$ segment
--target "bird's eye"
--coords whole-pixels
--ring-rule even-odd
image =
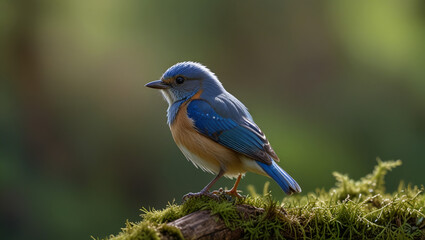
[[[185,79],[183,77],[179,76],[178,76],[175,81],[176,81],[177,84],[182,84],[183,83]]]

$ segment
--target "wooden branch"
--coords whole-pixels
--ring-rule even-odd
[[[168,225],[173,226],[179,228],[183,235],[185,239],[224,239],[228,240],[235,239],[241,239],[243,232],[241,229],[232,230],[228,228],[220,217],[216,215],[211,215],[211,212],[207,210],[201,210],[203,211],[198,211],[185,216],[172,222],[168,223]],[[240,213],[243,218],[248,218],[251,216],[257,216],[265,211],[264,209],[255,207],[248,205],[237,205],[236,210]],[[171,239],[165,236],[164,235],[163,239]]]

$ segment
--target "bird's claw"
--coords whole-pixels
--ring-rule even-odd
[[[241,199],[246,197],[238,193],[240,192],[237,191],[225,191],[225,194],[229,195],[233,197]]]
[[[236,190],[223,190],[223,188],[221,188],[212,192],[214,194],[221,195],[219,196],[227,195],[238,198],[244,198],[244,196],[238,193],[242,191]]]
[[[242,191],[226,191],[226,195],[227,194],[231,196],[233,196],[237,198],[244,198],[246,197],[238,193]]]
[[[207,192],[208,191],[204,192],[200,191],[202,192],[193,193],[191,192],[184,195],[182,199],[183,199],[183,202],[191,198],[198,198],[204,196],[217,200],[219,199],[219,196],[218,196],[213,193]]]
[[[194,193],[191,192],[186,194],[182,197],[183,202],[186,201],[191,198],[198,198],[204,196],[211,198],[215,200],[223,199],[232,200],[232,198],[236,198],[239,199],[246,198],[242,195],[238,193],[241,191],[235,190],[225,190],[222,188],[217,189],[219,190],[215,190],[211,192],[205,191]]]

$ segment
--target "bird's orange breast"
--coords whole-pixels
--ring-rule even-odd
[[[178,112],[174,121],[170,127],[173,137],[176,143],[188,159],[189,158],[195,165],[199,166],[205,170],[216,173],[220,172],[220,168],[224,169],[228,175],[236,175],[244,172],[240,158],[239,159],[240,154],[217,143],[205,136],[198,133],[194,126],[193,120],[188,117],[187,112],[187,106],[191,100],[200,96],[196,93],[195,96],[186,102],[182,104]],[[186,150],[190,153],[185,153]]]

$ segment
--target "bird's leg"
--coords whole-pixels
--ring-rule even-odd
[[[185,200],[190,197],[206,195],[204,196],[210,196],[216,198],[216,196],[210,193],[209,190],[224,174],[226,172],[222,169],[221,168],[217,176],[207,185],[199,192],[197,193],[189,193],[183,196],[183,200]]]
[[[239,174],[239,175],[234,185],[231,190],[227,191],[226,190],[226,194],[227,194],[240,198],[242,198],[242,194],[241,196],[237,191],[237,188],[240,182],[242,175],[243,174]]]
[[[224,175],[224,170],[221,169],[217,176],[206,186],[199,192],[201,193],[208,193],[210,188]]]

